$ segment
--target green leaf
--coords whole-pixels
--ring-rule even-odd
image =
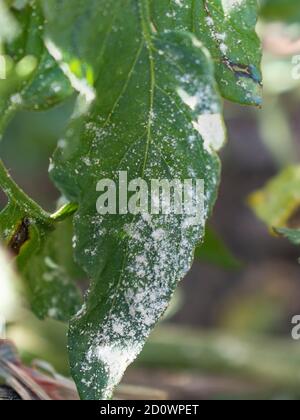
[[[260,42],[255,31],[258,9],[256,0],[238,1],[224,0],[189,0],[185,1],[177,0],[150,0],[151,10],[151,18],[155,27],[161,30],[181,30],[193,32],[210,52],[215,62],[216,76],[222,95],[227,99],[243,104],[252,105],[261,105],[261,94],[262,78],[260,68],[261,55]]]
[[[267,184],[263,189],[252,194],[249,198],[249,204],[257,216],[270,228],[280,228],[289,226],[297,215],[300,207],[300,166],[298,165],[285,168],[280,174],[270,181]]]
[[[256,192],[249,197],[249,202],[256,215],[269,227],[271,231],[286,238],[295,245],[300,245],[300,221],[299,217],[300,211],[300,166],[296,165],[287,168],[274,178],[261,190]]]
[[[72,373],[82,397],[88,399],[110,398],[114,387],[120,380],[126,368],[137,356],[154,326],[166,309],[177,285],[191,266],[196,245],[204,234],[204,220],[192,227],[189,215],[98,215],[96,209],[97,195],[96,184],[103,178],[117,179],[119,171],[128,171],[128,181],[141,177],[149,184],[151,179],[198,178],[205,181],[205,220],[215,201],[219,182],[220,166],[216,151],[222,146],[225,137],[221,111],[221,101],[217,93],[212,62],[207,52],[195,38],[186,33],[173,32],[157,33],[152,27],[148,1],[74,1],[71,9],[68,1],[46,0],[44,4],[48,23],[47,46],[70,76],[73,83],[81,93],[74,119],[65,136],[66,146],[58,150],[54,158],[52,176],[58,186],[67,198],[78,203],[79,208],[75,218],[75,245],[76,259],[92,279],[91,286],[81,313],[70,322],[69,343]],[[99,51],[95,51],[94,46],[99,44]]]
[[[268,20],[274,20],[292,22],[299,22],[300,18],[300,4],[298,0],[261,0],[261,16]]]
[[[0,81],[0,133],[2,133],[6,125],[17,110],[44,110],[54,106],[64,100],[72,94],[73,90],[69,81],[45,47],[43,42],[44,22],[44,18],[38,1],[32,1],[20,9],[12,8],[13,16],[18,25],[19,30],[18,35],[8,42],[5,43],[6,63],[7,70],[6,79]]]
[[[8,197],[8,205],[0,214],[0,230],[1,238],[6,244],[12,254],[16,256],[16,264],[20,275],[23,279],[28,299],[36,315],[41,318],[50,317],[62,321],[66,321],[77,312],[81,305],[81,296],[74,282],[75,278],[72,248],[72,230],[69,220],[55,225],[53,219],[26,196],[9,177],[1,162],[0,169],[0,185]]]
[[[229,270],[239,269],[241,266],[241,264],[233,254],[224,242],[219,236],[211,227],[207,227],[205,236],[203,244],[197,246],[195,254],[195,259],[201,262],[203,261]]]
[[[34,236],[31,245],[26,245],[18,257],[17,262],[19,270],[29,287],[30,299],[33,308],[38,317],[43,319],[47,317],[61,321],[68,321],[73,315],[77,313],[82,304],[81,295],[76,286],[75,280],[80,280],[79,272],[81,273],[73,261],[72,236],[72,224],[67,220],[56,225],[55,230],[46,233],[44,237],[40,238],[40,244]]]
[[[234,2],[229,0],[149,0],[151,24],[160,32],[172,30],[188,31],[194,33],[210,52],[215,62],[216,76],[222,95],[227,99],[240,103],[250,105],[261,105],[262,79],[260,68],[261,54],[260,42],[255,30],[258,9],[257,0],[238,1]],[[126,11],[127,2],[121,6],[118,0],[112,6],[113,10],[107,17],[105,24],[98,26],[99,19],[104,19],[97,1],[75,1],[73,10],[63,1],[59,3],[51,1],[43,1],[45,12],[51,29],[51,35],[48,39],[48,46],[52,54],[64,64],[64,70],[72,74],[73,86],[82,89],[91,85],[97,75],[95,70],[101,61],[102,53],[106,43],[105,37],[115,25],[115,19],[121,9]],[[99,44],[99,39],[103,40],[104,44],[96,55],[93,46]],[[82,81],[89,80],[88,86]]]

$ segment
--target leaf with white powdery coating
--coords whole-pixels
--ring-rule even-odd
[[[262,77],[260,66],[262,53],[260,41],[255,31],[258,14],[258,7],[257,0],[149,0],[149,18],[154,29],[160,32],[174,31],[190,32],[194,34],[210,52],[214,60],[217,81],[221,92],[225,98],[241,104],[259,106],[262,102]],[[112,10],[108,15],[103,7],[103,14],[97,0],[90,0],[86,2],[73,2],[74,6],[71,11],[64,1],[59,5],[59,9],[55,9],[52,2],[43,1],[47,17],[52,21],[56,20],[57,33],[52,32],[50,39],[50,45],[53,55],[63,62],[65,71],[73,74],[72,80],[75,86],[82,85],[84,78],[92,82],[97,76],[93,71],[101,60],[103,48],[99,46],[99,51],[96,55],[93,46],[98,45],[100,38],[105,42],[106,36],[114,25],[114,20],[119,8],[123,8],[126,14],[127,2],[123,2],[121,6],[118,1],[111,5]],[[68,20],[75,30],[70,31],[67,24]],[[106,20],[105,24],[98,26],[99,19]],[[57,20],[57,10],[64,16]],[[55,44],[59,45],[59,50],[55,51]]]
[[[191,266],[195,247],[204,233],[204,223],[215,201],[219,182],[220,166],[216,152],[222,145],[225,139],[220,98],[216,90],[213,67],[208,53],[192,35],[173,32],[158,34],[153,31],[147,1],[74,1],[70,10],[69,1],[46,0],[44,5],[48,21],[47,44],[67,74],[74,70],[70,77],[82,94],[74,119],[66,134],[66,147],[58,150],[54,158],[52,176],[58,186],[69,199],[79,203],[79,209],[75,217],[75,245],[76,259],[93,280],[82,311],[71,322],[69,337],[71,369],[81,395],[84,399],[103,399],[111,397],[114,387],[120,380],[126,368],[138,355],[151,331],[166,309],[177,285]],[[117,180],[118,171],[128,171],[128,181],[141,177],[149,184],[151,179],[183,179],[197,178],[205,180],[205,215],[199,224],[192,225],[190,215],[99,215],[96,210],[97,197],[96,184],[103,178]],[[78,28],[84,28],[83,37],[79,36]],[[99,51],[95,53],[94,46],[99,44]],[[81,114],[89,107],[88,113]]]
[[[226,99],[246,105],[261,105],[262,99],[262,77],[260,68],[261,56],[260,41],[255,31],[257,21],[258,9],[257,0],[150,0],[152,22],[158,30],[182,30],[194,33],[210,52],[215,62],[216,77],[221,93]]]

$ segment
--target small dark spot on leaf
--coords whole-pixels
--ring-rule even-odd
[[[238,77],[243,77],[252,79],[256,84],[262,85],[261,77],[257,69],[252,65],[247,65],[231,62],[228,58],[224,57],[223,60],[224,64]]]
[[[20,224],[11,239],[8,245],[9,249],[13,252],[14,255],[19,255],[21,248],[29,239],[29,230],[30,222],[29,218],[25,217]]]

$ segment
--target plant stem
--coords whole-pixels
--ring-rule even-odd
[[[44,210],[34,201],[29,197],[26,194],[14,181],[11,177],[3,163],[3,162],[0,158],[0,186],[8,197],[9,201],[13,201],[17,203],[22,207],[25,208],[29,215],[45,222],[50,223],[54,223],[51,219],[49,214]]]

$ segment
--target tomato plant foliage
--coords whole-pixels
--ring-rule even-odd
[[[34,311],[40,317],[50,316],[62,320],[70,320],[69,347],[71,370],[82,399],[109,399],[126,368],[138,355],[151,331],[166,309],[177,285],[191,266],[196,246],[204,235],[206,221],[215,203],[220,177],[220,163],[217,153],[224,143],[226,137],[222,113],[222,97],[245,105],[261,105],[260,45],[255,30],[257,15],[257,0],[43,0],[45,1],[6,2],[7,8],[19,29],[13,41],[2,41],[12,66],[6,80],[0,82],[1,131],[17,109],[43,109],[53,106],[76,92],[77,102],[66,133],[53,157],[50,169],[51,178],[69,203],[53,215],[49,215],[23,193],[10,178],[3,166],[0,172],[0,182],[10,201],[0,216],[0,226],[3,240],[14,253]],[[176,179],[199,178],[205,181],[205,206],[203,219],[198,225],[191,224],[189,215],[98,215],[96,183],[103,178],[115,179],[120,171],[126,171],[129,179]],[[83,303],[75,282],[81,269],[92,281]],[[17,72],[25,61],[27,71]],[[72,234],[76,265],[72,259]],[[73,233],[70,222],[73,218]]]

